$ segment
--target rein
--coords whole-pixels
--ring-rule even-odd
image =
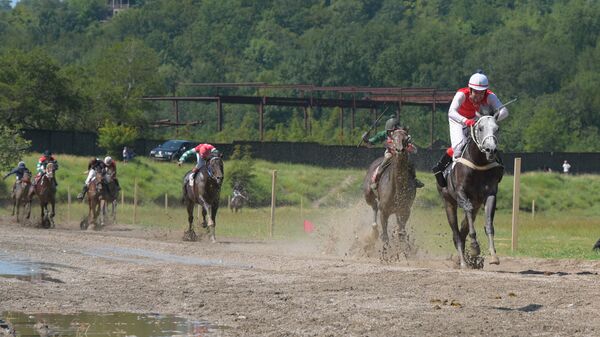
[[[212,157],[209,161],[206,166],[207,166],[207,171],[208,175],[211,179],[216,180],[216,177],[215,179],[213,171],[210,165],[210,163],[214,160],[218,159],[218,157]]]
[[[496,144],[498,141],[496,136],[492,134],[487,136],[482,139],[478,139],[480,138],[479,132],[477,127],[481,121],[487,118],[495,118],[492,116],[483,116],[470,128],[471,136],[472,137],[480,152],[484,152],[483,145],[483,144],[488,138],[492,138]]]

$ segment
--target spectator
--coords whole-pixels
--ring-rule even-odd
[[[563,169],[563,173],[565,174],[569,174],[571,166],[566,159],[565,161],[564,159],[564,163],[562,165]]]
[[[130,158],[130,154],[129,150],[127,146],[124,146],[122,154],[124,164],[128,162]]]

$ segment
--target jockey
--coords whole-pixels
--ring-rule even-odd
[[[13,191],[15,190],[16,184],[18,184],[22,180],[24,175],[27,173],[31,174],[30,170],[27,168],[25,162],[21,161],[20,161],[17,166],[17,167],[12,170],[2,178],[5,179],[9,176],[13,174],[17,175],[16,176],[16,180],[14,184],[13,185]]]
[[[396,118],[389,118],[385,124],[385,130],[378,132],[372,137],[368,139],[368,132],[363,134],[362,138],[366,145],[370,147],[377,143],[385,142],[385,147],[384,158],[383,160],[376,169],[372,177],[370,187],[373,191],[377,190],[379,180],[383,172],[390,165],[393,152],[388,148],[392,142],[391,135],[395,130],[400,129],[400,121]],[[421,181],[417,179],[414,166],[411,162],[409,165],[411,175],[415,182],[417,188],[423,187],[424,185]],[[415,153],[417,150],[409,137],[409,143],[407,149],[408,153]]]
[[[215,155],[219,155],[219,151],[212,145],[207,143],[203,143],[189,150],[182,154],[178,161],[178,166],[181,166],[188,156],[194,153],[196,154],[197,162],[196,166],[192,170],[193,176],[192,174],[192,179],[195,179],[196,174],[202,167],[206,165],[206,160],[211,154]]]
[[[93,158],[89,161],[88,166],[88,174],[84,183],[84,185],[82,189],[82,192],[78,194],[77,199],[82,200],[87,192],[89,183],[92,181],[96,174],[97,173],[101,173],[104,169],[106,166],[104,162],[98,158]]]
[[[120,186],[119,182],[117,178],[117,171],[116,162],[110,156],[106,156],[104,159],[104,163],[106,167],[107,168],[111,168],[113,171],[114,172],[113,177],[117,188],[116,192],[120,191]]]
[[[55,163],[55,170],[58,170],[58,163],[52,155],[52,154],[49,150],[45,150],[43,154],[39,159],[37,163],[36,168],[37,174],[32,184],[32,185],[36,185],[39,180],[45,173],[46,167],[48,163],[53,162]],[[54,176],[52,179],[55,186],[59,186],[58,185]]]
[[[448,114],[450,131],[451,145],[432,169],[438,184],[442,187],[446,187],[447,183],[443,175],[444,169],[455,159],[460,157],[465,144],[468,137],[467,133],[470,127],[474,125],[479,117],[483,115],[492,115],[498,111],[497,121],[505,119],[508,115],[508,111],[493,92],[488,89],[489,82],[487,77],[480,71],[471,76],[467,87],[462,88],[457,91],[450,106]]]
[[[243,190],[244,190],[242,186],[239,182],[237,182],[234,184],[233,191],[233,195],[232,200],[236,198],[236,197],[240,197],[247,200],[247,197],[244,195]]]

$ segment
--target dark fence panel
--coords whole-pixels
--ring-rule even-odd
[[[372,161],[383,155],[384,149],[380,147],[371,148],[351,146],[323,145],[316,143],[278,142],[248,142],[237,141],[230,144],[215,144],[226,157],[231,156],[235,145],[243,146],[250,145],[254,158],[277,162],[299,163],[324,167],[357,168],[367,168]],[[507,172],[512,174],[514,167],[514,158],[518,157],[522,158],[522,172],[548,170],[562,173],[562,164],[565,159],[572,165],[571,173],[600,173],[600,153],[534,152],[536,153],[504,153],[502,156]],[[48,148],[56,153],[94,156],[103,154],[104,150],[97,146],[97,134],[89,132],[42,130],[24,130],[24,137],[32,142],[31,151],[41,152]],[[415,164],[417,170],[428,171],[438,161],[444,150],[435,150],[421,149],[415,154],[411,154],[411,159]],[[147,156],[151,149],[164,142],[164,140],[137,139],[133,145],[133,149],[138,156]]]

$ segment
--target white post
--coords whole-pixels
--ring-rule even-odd
[[[514,170],[513,193],[512,223],[511,249],[514,253],[518,248],[518,217],[519,207],[520,185],[521,159],[522,158],[515,158],[514,163]]]
[[[67,224],[70,224],[71,205],[71,198],[70,185],[68,185],[67,188]]]
[[[168,193],[165,193],[164,201],[165,209],[165,213],[169,212],[168,211]]]
[[[535,199],[533,199],[532,202],[532,219],[536,218],[535,217]]]

